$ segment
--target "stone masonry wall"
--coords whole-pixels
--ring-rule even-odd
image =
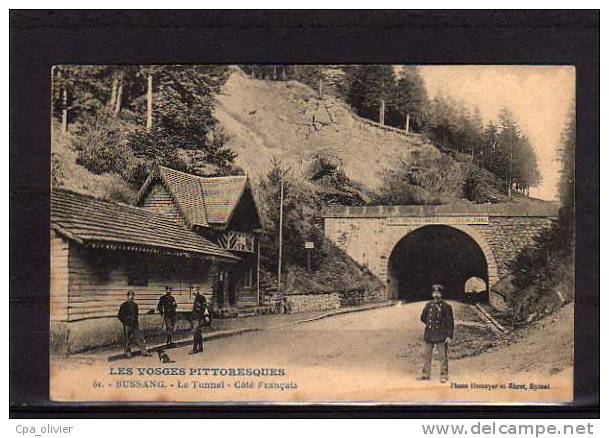
[[[492,250],[495,256],[499,278],[502,278],[509,274],[508,263],[515,258],[522,249],[531,244],[536,236],[552,225],[553,219],[546,217],[491,217],[489,226],[475,226],[485,238]]]
[[[286,298],[291,307],[291,312],[295,313],[300,312],[325,310],[338,309],[341,305],[340,294],[337,292],[331,292],[329,293],[302,294],[286,295]]]
[[[341,307],[345,307],[364,304],[385,301],[387,298],[387,294],[385,289],[370,290],[366,289],[354,289],[346,291],[341,291],[340,294]]]
[[[385,218],[373,217],[327,217],[324,221],[325,235],[358,263],[368,269],[386,284],[388,262],[394,247],[399,241],[411,232],[426,225],[387,225]],[[447,225],[466,233],[476,241],[486,255],[489,266],[489,281],[491,286],[509,273],[508,263],[544,229],[551,226],[553,219],[549,217],[531,217],[510,216],[506,217],[489,217],[489,224],[457,225]]]
[[[350,290],[318,293],[302,294],[294,294],[286,295],[287,300],[291,306],[291,312],[295,313],[300,312],[312,311],[329,310],[358,305],[380,302],[387,300],[387,295],[385,289],[372,290],[364,289],[352,289]]]

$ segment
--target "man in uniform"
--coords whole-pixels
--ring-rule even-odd
[[[165,286],[165,294],[160,297],[157,307],[158,311],[164,319],[164,322],[166,334],[166,346],[170,347],[173,345],[172,338],[175,328],[177,316],[177,306],[175,298],[172,295],[172,286]]]
[[[203,351],[203,338],[202,331],[204,326],[211,324],[211,317],[205,296],[201,295],[199,286],[195,286],[195,296],[191,319],[193,335],[193,350],[188,354],[196,354]]]
[[[447,349],[452,340],[454,332],[454,323],[452,307],[442,299],[442,293],[444,289],[443,285],[436,284],[432,286],[432,296],[433,300],[427,303],[421,315],[421,321],[426,325],[424,333],[424,363],[421,376],[418,380],[429,380],[432,360],[432,355],[434,347],[436,347],[440,356],[441,368],[441,383],[445,383],[448,379],[448,366]]]
[[[118,319],[122,322],[124,328],[125,342],[125,352],[127,357],[131,357],[131,345],[134,340],[140,349],[142,356],[150,356],[150,354],[147,350],[145,340],[139,328],[139,309],[137,304],[134,299],[134,291],[130,289],[127,293],[127,300],[121,304],[118,315]]]

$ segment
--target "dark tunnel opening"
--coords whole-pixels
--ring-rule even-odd
[[[462,301],[478,301],[487,299],[486,294],[466,295],[465,290],[466,281],[473,277],[478,277],[488,284],[488,268],[485,256],[477,243],[467,233],[446,225],[429,225],[418,229],[410,233],[400,240],[391,253],[388,264],[388,285],[391,295],[404,301],[417,301],[431,299],[431,285],[436,284],[441,284],[445,287],[444,298]]]

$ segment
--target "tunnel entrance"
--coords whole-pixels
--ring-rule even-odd
[[[488,268],[485,255],[474,239],[464,232],[446,225],[430,225],[419,228],[403,237],[393,249],[388,262],[388,284],[390,295],[406,301],[417,301],[430,299],[432,285],[438,283],[445,287],[444,298],[462,301],[478,301],[482,298],[487,300],[487,295],[483,292],[477,298],[465,293],[465,285],[473,276],[483,280],[488,286]]]

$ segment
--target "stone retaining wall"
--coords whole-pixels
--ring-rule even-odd
[[[354,290],[342,291],[340,295],[341,301],[341,307],[345,307],[364,304],[385,301],[387,298],[387,294],[385,289],[370,290],[366,289],[352,289]]]
[[[387,300],[387,295],[384,289],[373,290],[363,289],[353,289],[349,290],[303,294],[294,294],[286,295],[286,299],[290,304],[292,313],[311,311],[329,310],[358,305],[377,302],[381,302]]]
[[[326,293],[300,294],[294,294],[286,295],[286,298],[291,307],[291,312],[293,313],[311,311],[328,310],[337,309],[341,307],[340,293],[336,292],[330,292]]]

